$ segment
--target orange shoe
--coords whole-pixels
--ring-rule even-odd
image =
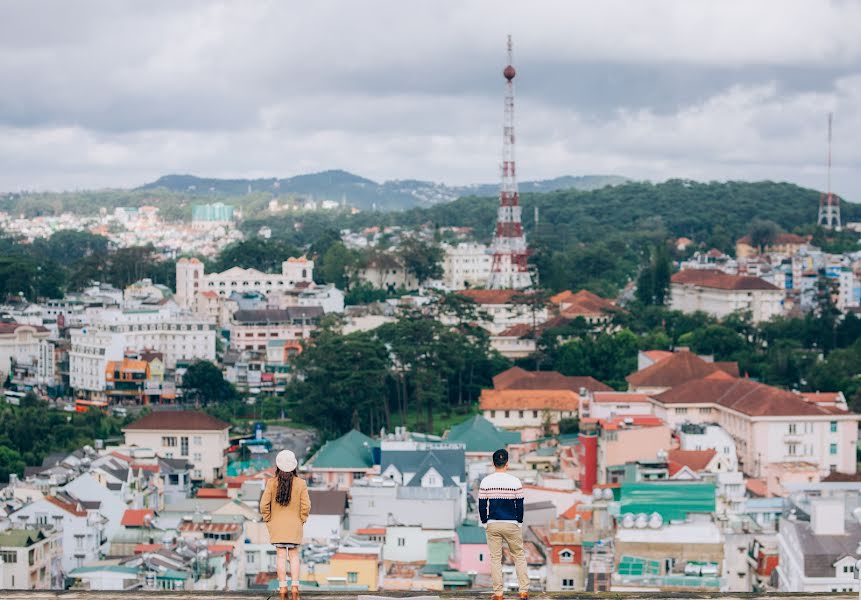
[[[494,594],[491,596],[491,600],[503,600],[503,595],[501,594]]]
[[[519,596],[520,600],[528,600],[528,592],[520,592]]]

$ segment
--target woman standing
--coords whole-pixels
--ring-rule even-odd
[[[281,600],[288,600],[287,568],[287,560],[289,555],[293,600],[299,599],[300,556],[299,552],[303,537],[303,526],[310,513],[310,500],[306,482],[297,475],[298,462],[293,452],[289,450],[282,450],[276,457],[276,475],[268,481],[260,500],[260,511],[267,526],[270,536],[270,541],[277,547],[276,565]]]

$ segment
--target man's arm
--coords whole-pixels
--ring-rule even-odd
[[[522,485],[516,491],[515,496],[516,518],[518,523],[522,524],[524,515],[524,491]]]
[[[478,501],[479,513],[480,519],[483,524],[486,524],[488,519],[488,505],[489,499],[485,490],[479,487]]]

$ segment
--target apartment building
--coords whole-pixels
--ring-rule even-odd
[[[62,547],[60,532],[29,529],[12,529],[0,533],[0,585],[0,589],[19,590],[45,590],[60,587],[60,566]]]
[[[682,270],[671,277],[671,309],[689,313],[701,311],[719,318],[725,317],[735,312],[748,312],[754,323],[763,322],[783,313],[784,291],[761,278],[748,276],[732,275],[716,270],[698,269]]]
[[[11,371],[13,363],[38,364],[40,356],[40,344],[49,337],[49,330],[41,325],[27,325],[14,322],[0,322],[0,378],[5,379]]]

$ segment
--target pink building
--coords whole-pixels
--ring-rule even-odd
[[[655,460],[659,452],[668,450],[672,447],[671,429],[663,420],[655,416],[629,416],[597,421],[598,440],[597,467],[597,482],[607,484],[607,468],[641,460]]]
[[[490,558],[486,538],[485,529],[473,523],[467,522],[456,528],[454,553],[450,560],[450,566],[463,573],[474,572],[480,574],[490,574]]]

